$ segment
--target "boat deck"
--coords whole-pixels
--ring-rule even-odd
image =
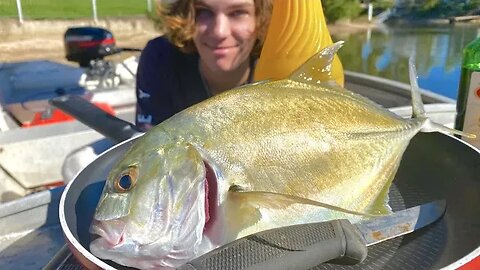
[[[411,106],[411,93],[410,86],[406,84],[381,78],[359,73],[349,71],[345,71],[345,88],[355,92],[364,96],[387,108]],[[447,97],[437,94],[433,92],[421,89],[423,104],[448,103],[455,103],[456,101]]]
[[[54,189],[40,192],[8,203],[0,204],[0,269],[39,269],[50,263],[45,269],[81,269],[64,245],[62,230],[59,224],[58,209],[59,202],[63,187],[59,187]],[[386,107],[401,107],[410,105],[410,90],[408,85],[357,73],[346,72],[346,88],[368,97]],[[425,104],[436,103],[448,103],[453,104],[453,100],[423,90],[423,99]],[[85,134],[94,130],[83,130]],[[39,248],[43,251],[38,253]]]

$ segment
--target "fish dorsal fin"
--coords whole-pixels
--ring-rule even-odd
[[[321,83],[332,83],[336,84],[332,75],[332,65],[336,52],[342,47],[344,43],[343,41],[339,41],[325,48],[310,58],[302,65],[289,76],[290,80],[301,82],[303,83],[317,85]]]
[[[240,200],[244,203],[247,203],[251,205],[256,208],[261,208],[282,209],[287,207],[293,204],[300,204],[311,205],[320,207],[344,213],[369,217],[384,216],[382,215],[372,214],[359,212],[346,209],[328,204],[297,196],[286,194],[276,193],[272,192],[258,191],[244,191],[242,187],[241,187],[235,185],[230,188],[229,192],[236,200]]]

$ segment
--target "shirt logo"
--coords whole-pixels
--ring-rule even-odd
[[[146,124],[150,124],[152,121],[152,115],[146,115],[140,114],[138,115],[137,116],[137,122],[139,123]]]
[[[150,94],[143,91],[139,88],[138,87],[139,94],[140,95],[138,95],[140,99],[146,98],[150,98]]]

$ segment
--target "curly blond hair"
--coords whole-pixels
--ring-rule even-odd
[[[168,38],[170,42],[176,46],[182,51],[186,53],[192,53],[197,51],[193,41],[193,36],[195,29],[195,9],[194,4],[195,0],[177,0],[170,4],[159,4],[157,10],[160,17],[160,22],[162,26],[164,34]],[[257,40],[252,50],[251,55],[253,57],[258,57],[261,51],[270,19],[272,8],[272,0],[254,0],[256,21]]]

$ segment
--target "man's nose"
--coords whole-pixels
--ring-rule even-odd
[[[220,15],[217,15],[214,22],[213,31],[214,36],[218,38],[224,38],[230,35],[231,29],[229,18],[223,14],[218,14]]]

